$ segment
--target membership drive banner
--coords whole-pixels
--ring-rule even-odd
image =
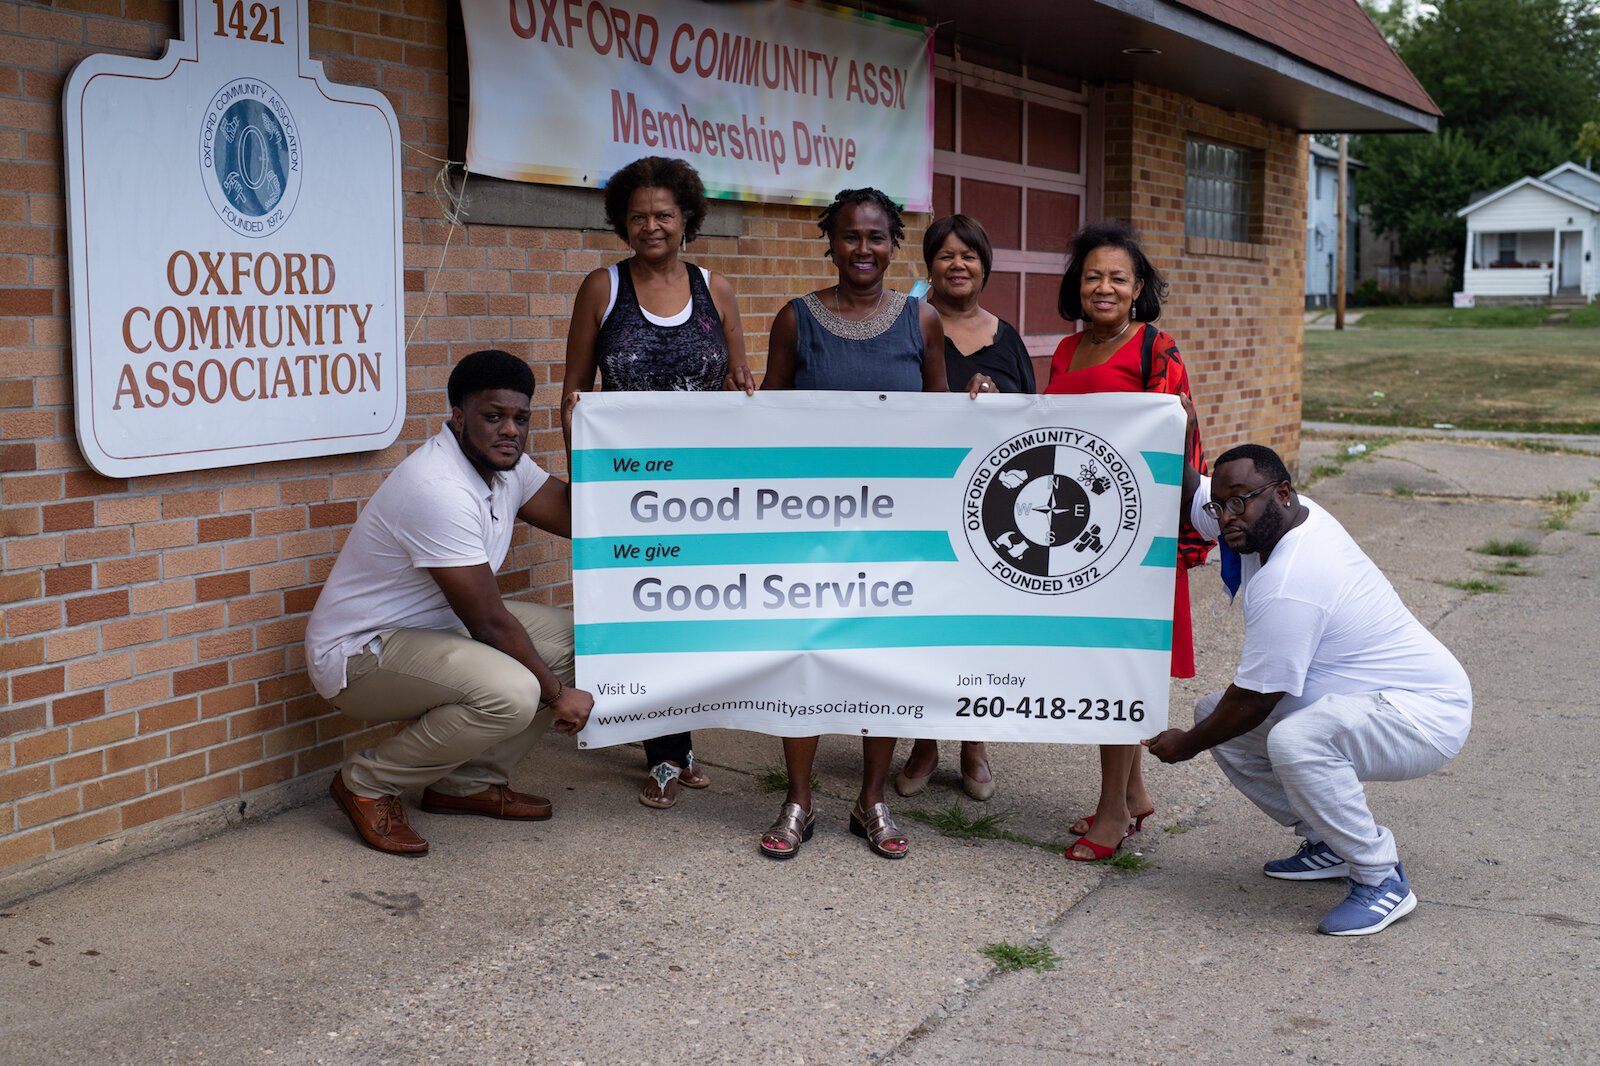
[[[858,11],[779,0],[757,4],[710,4],[694,0],[587,0],[461,0],[470,63],[469,171],[505,179],[593,187],[637,157],[660,154],[684,159],[697,168],[710,195],[736,199],[827,204],[841,188],[874,185],[915,211],[931,210],[932,134],[931,37],[926,28]]]
[[[709,726],[787,736],[828,734],[1126,745],[1166,728],[1184,412],[1172,396],[1052,397],[788,392],[758,394],[590,393],[577,405],[575,420],[573,558],[578,683],[597,699],[579,744],[597,747]]]
[[[380,449],[396,440],[405,412],[399,126],[391,105],[377,90],[336,85],[309,56],[306,1],[184,0],[180,35],[157,61],[101,53],[82,60],[67,80],[63,102],[71,277],[76,427],[80,448],[97,472],[123,477]]]

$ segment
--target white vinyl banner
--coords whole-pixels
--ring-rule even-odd
[[[597,187],[619,168],[644,155],[682,157],[698,169],[709,195],[735,199],[827,204],[841,188],[874,185],[914,211],[931,210],[932,138],[931,35],[926,28],[867,13],[785,0],[755,4],[713,4],[692,0],[461,0],[469,53],[471,95],[467,162],[470,172],[519,181]]]
[[[573,555],[578,683],[597,700],[579,744],[604,746],[692,729],[722,726],[784,736],[826,734],[1126,745],[1166,727],[1184,413],[1174,397],[1136,394],[1064,397],[785,392],[755,394],[591,393],[576,406]]]
[[[309,54],[306,1],[183,0],[179,34],[159,60],[97,53],[79,62],[65,85],[63,107],[71,276],[75,412],[79,445],[90,464],[104,475],[125,477],[381,449],[396,440],[405,415],[400,131],[393,108],[378,90],[332,84]]]

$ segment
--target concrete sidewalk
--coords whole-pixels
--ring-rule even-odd
[[[661,813],[637,804],[642,759],[635,748],[581,754],[555,736],[524,764],[515,784],[555,798],[557,818],[534,826],[417,814],[434,854],[415,861],[363,849],[329,800],[4,907],[0,925],[0,1062],[251,1063],[972,1062],[1585,1062],[1600,1056],[1600,880],[1600,768],[1592,642],[1600,597],[1600,457],[1528,453],[1452,442],[1408,441],[1386,446],[1307,490],[1345,523],[1414,609],[1464,661],[1477,689],[1477,723],[1462,755],[1433,778],[1369,788],[1378,816],[1395,829],[1420,907],[1375,938],[1319,937],[1314,923],[1341,895],[1336,882],[1276,883],[1259,874],[1262,861],[1292,851],[1294,840],[1235,795],[1209,758],[1148,771],[1160,815],[1135,839],[1149,865],[1142,872],[1064,862],[1065,824],[1093,806],[1098,774],[1092,749],[994,745],[997,797],[981,809],[1009,813],[1007,829],[1054,845],[952,840],[902,817],[914,843],[908,861],[882,862],[845,831],[860,749],[846,737],[823,742],[817,837],[790,863],[764,861],[755,844],[780,802],[757,787],[755,771],[781,762],[776,739],[721,731],[696,735],[715,784]],[[1173,720],[1186,722],[1194,697],[1229,680],[1241,626],[1209,568],[1194,575],[1201,678],[1173,685]],[[1502,591],[1473,596],[1440,583],[1478,578],[1497,561],[1469,550],[1491,538],[1537,544],[1526,576],[1496,576]],[[999,974],[980,949],[998,941],[1050,944],[1062,959],[1054,971]],[[1545,530],[1539,496],[1556,490],[1596,492],[1564,531]],[[952,744],[929,794],[893,807],[930,809],[960,800]],[[1342,441],[1307,441],[1304,469],[1342,448]]]

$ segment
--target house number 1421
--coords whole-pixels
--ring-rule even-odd
[[[235,0],[230,4],[223,0],[212,0],[216,11],[216,36],[274,44],[282,44],[279,7],[258,2],[247,4],[242,0]],[[269,19],[271,28],[270,36],[267,31]]]

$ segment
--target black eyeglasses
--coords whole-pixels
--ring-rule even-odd
[[[1280,480],[1268,483],[1248,493],[1229,497],[1220,504],[1213,502],[1207,502],[1202,505],[1202,509],[1214,519],[1220,521],[1225,510],[1229,513],[1238,515],[1244,512],[1248,500],[1284,482]]]

